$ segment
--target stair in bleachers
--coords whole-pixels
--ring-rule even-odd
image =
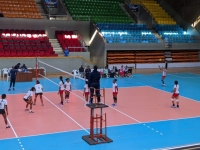
[[[108,43],[158,43],[158,40],[152,32],[148,29],[146,25],[140,24],[126,24],[108,23],[97,23],[97,26],[101,32]]]
[[[41,3],[41,1],[35,0],[36,5],[38,9],[40,12],[40,14],[44,14],[42,15],[46,14],[44,9]],[[48,19],[47,16],[42,16],[43,19]]]
[[[132,18],[132,17],[127,11],[125,7],[124,3],[119,4],[120,6],[124,11],[129,18],[134,22],[136,21]]]
[[[197,50],[183,50],[185,51],[181,50],[172,50],[171,53],[172,58],[172,62],[199,62],[199,51]]]
[[[78,20],[91,21],[95,23],[100,22],[106,22],[125,23],[131,23],[133,22],[120,7],[119,2],[122,2],[122,0],[108,0],[110,1],[104,0],[89,0],[85,1],[81,0],[64,0],[64,2],[69,12],[74,20]]]
[[[50,42],[52,46],[54,51],[56,52],[54,53],[59,55],[57,56],[63,56],[64,54],[62,49],[57,39],[49,39]]]
[[[37,57],[35,56],[44,57],[56,57],[57,55],[53,50],[53,49],[50,42],[49,43],[49,39],[45,33],[45,31],[43,30],[18,30],[10,29],[12,30],[6,29],[2,30],[0,30],[0,57]]]

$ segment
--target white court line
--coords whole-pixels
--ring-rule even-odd
[[[25,149],[22,144],[18,136],[11,123],[9,119],[7,118],[9,124],[15,136],[15,137],[17,140],[19,144],[22,149],[22,150],[26,150]]]
[[[183,148],[195,146],[199,146],[200,144],[200,143],[196,143],[196,144],[185,145],[183,146],[169,147],[164,148],[152,149],[155,150],[170,150],[174,149]]]
[[[180,78],[189,78],[187,79],[196,78],[200,78],[200,76],[198,77],[187,77],[177,76],[179,75],[168,74],[168,76],[172,76]]]
[[[69,118],[80,127],[88,133],[90,133],[82,126],[70,116],[56,105],[52,102],[51,103],[51,99],[50,101],[47,97],[43,96],[45,99],[53,105],[64,114]]]
[[[165,91],[151,86],[147,85],[148,87],[161,91],[172,94],[171,92]],[[182,97],[196,102],[200,102],[200,101],[189,98],[181,95],[179,96]]]

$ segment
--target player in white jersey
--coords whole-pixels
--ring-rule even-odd
[[[9,127],[7,117],[8,115],[8,105],[7,107],[8,104],[6,99],[4,98],[6,98],[6,94],[2,94],[0,101],[0,114],[3,116],[5,124],[6,124],[6,128],[10,128],[10,125]]]
[[[65,84],[64,82],[65,92],[65,102],[69,103],[69,100],[70,92],[72,89],[71,85],[70,80],[71,79],[67,78]]]
[[[162,85],[165,86],[164,80],[166,77],[167,69],[163,67],[161,67],[158,65],[160,70],[162,70],[162,77],[161,82],[162,80]]]
[[[176,81],[174,82],[175,86],[174,84],[174,89],[172,90],[173,94],[171,98],[172,102],[172,106],[170,107],[175,108],[179,108],[179,99],[178,101],[179,95],[179,90],[180,88],[178,84],[178,81]],[[176,105],[178,106],[175,106],[175,102],[174,102],[176,99]]]
[[[25,98],[23,98],[26,103],[26,106],[25,111],[28,111],[29,110],[29,113],[35,113],[32,111],[32,107],[33,101],[32,103],[33,92],[35,91],[35,87],[32,87],[24,97]],[[30,106],[30,110],[28,108],[29,104]]]
[[[89,94],[89,92],[88,81],[84,82],[86,83],[84,86],[83,96],[85,96],[86,104],[84,105],[89,104],[88,98]]]
[[[36,105],[36,101],[38,94],[40,97],[40,98],[42,106],[44,106],[43,101],[42,94],[43,96],[43,86],[39,83],[41,82],[37,81],[35,87],[36,91],[35,92],[35,97],[33,105]]]
[[[64,100],[63,96],[64,90],[65,90],[63,78],[61,75],[59,78],[60,80],[59,85],[59,89],[58,93],[60,96],[61,100],[60,104],[61,106],[65,104],[63,104],[63,98]]]
[[[117,79],[114,79],[113,82],[113,96],[114,104],[113,102],[112,106],[117,106],[117,97],[118,91],[118,87],[116,81],[117,83]]]

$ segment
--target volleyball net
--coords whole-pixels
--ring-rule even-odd
[[[60,75],[61,77],[62,75],[64,83],[68,78],[69,78],[74,90],[83,89],[83,88],[85,84],[86,78],[85,80],[84,74],[80,74],[78,70],[74,69],[70,72],[69,72],[64,69],[65,67],[62,68],[62,69],[52,64],[49,64],[39,59],[37,59],[36,66],[36,73],[38,74],[38,78],[43,78],[58,86],[59,86],[58,84],[60,80],[59,79]],[[53,59],[52,61],[53,62]],[[37,81],[37,78],[36,79]]]

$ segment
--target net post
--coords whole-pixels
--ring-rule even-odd
[[[38,76],[38,57],[36,55],[36,60],[35,67],[36,71],[35,69],[36,77],[36,82],[37,84]]]

